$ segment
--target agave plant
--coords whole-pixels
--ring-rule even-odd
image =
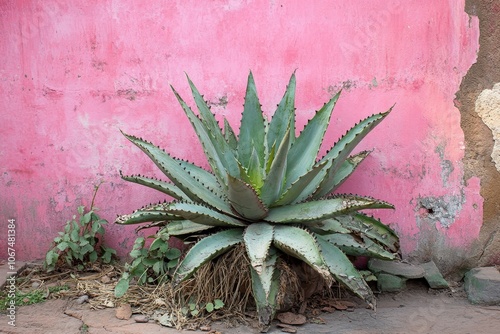
[[[149,157],[171,182],[138,175],[122,176],[123,179],[156,189],[172,197],[172,201],[148,205],[130,214],[117,217],[118,224],[132,224],[150,222],[149,226],[159,226],[169,235],[182,238],[195,237],[197,241],[189,250],[175,271],[173,283],[179,283],[194,274],[201,266],[239,244],[243,243],[251,266],[252,288],[262,329],[267,329],[275,314],[280,274],[277,264],[285,255],[301,260],[318,272],[327,283],[337,281],[365,300],[371,306],[375,306],[375,299],[370,288],[346,255],[364,255],[393,260],[398,247],[398,238],[392,230],[376,219],[359,211],[365,209],[394,208],[390,203],[369,197],[348,194],[331,195],[353,172],[370,152],[366,151],[350,155],[357,144],[389,114],[390,110],[365,118],[345,133],[322,158],[316,158],[340,92],[318,110],[299,135],[295,136],[295,73],[291,76],[287,89],[271,120],[267,121],[262,112],[251,71],[248,78],[239,136],[235,133],[226,119],[221,128],[208,104],[188,77],[188,81],[199,113],[195,114],[172,86],[173,92],[198,135],[212,172],[185,161],[175,158],[158,147],[140,138],[123,134]]]

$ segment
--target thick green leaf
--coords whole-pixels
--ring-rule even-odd
[[[169,235],[176,236],[191,235],[200,232],[206,231],[213,228],[213,226],[195,223],[191,221],[187,220],[175,220],[177,221],[172,221],[162,228],[162,230]]]
[[[276,152],[276,145],[272,145],[269,151],[266,164],[266,175],[269,173],[271,166],[274,161]]]
[[[333,217],[357,210],[366,209],[389,208],[394,208],[389,203],[377,200],[373,198],[350,195],[343,195],[316,201],[306,202],[284,206],[270,208],[268,215],[265,217],[265,221],[276,223],[300,223],[315,222]]]
[[[122,277],[120,279],[115,287],[114,294],[116,298],[120,298],[121,297],[126,293],[129,287],[129,279],[130,281],[129,275],[128,273],[124,273]]]
[[[279,225],[274,226],[274,236],[273,245],[285,253],[297,258],[305,262],[320,274],[325,280],[328,285],[333,281],[324,262],[314,236],[305,230],[295,226]]]
[[[252,283],[252,289],[258,312],[259,326],[262,332],[267,331],[276,312],[277,306],[277,296],[279,292],[280,280],[280,270],[276,267],[277,257],[275,249],[271,248],[260,275],[251,265],[250,268]]]
[[[376,301],[370,288],[348,258],[339,248],[325,240],[322,236],[316,235],[317,239],[324,261],[332,275],[336,278],[336,280],[342,283],[357,295],[366,301],[370,307],[375,308]]]
[[[181,160],[177,160],[181,166],[187,173],[197,180],[201,184],[210,191],[216,196],[225,200],[225,196],[227,189],[226,185],[221,186],[216,176],[210,172],[189,162]]]
[[[124,180],[146,186],[162,192],[178,200],[189,200],[189,197],[185,194],[176,186],[170,183],[153,178],[137,175],[129,175],[131,176],[124,175],[123,176],[120,171],[121,178]]]
[[[189,77],[186,75],[191,89],[194,100],[200,113],[201,119],[203,123],[206,127],[208,131],[212,134],[213,138],[218,142],[224,138],[220,127],[214,115],[211,111],[205,100]]]
[[[308,123],[295,141],[290,149],[288,160],[286,179],[286,187],[290,186],[294,182],[312,168],[314,164],[326,130],[328,126],[333,109],[339,97],[340,92],[322,107]]]
[[[372,151],[363,151],[346,159],[333,176],[333,186],[331,192],[335,191],[354,171],[357,167]]]
[[[387,251],[383,248],[374,242],[370,239],[365,237],[360,240],[349,234],[334,233],[334,234],[323,235],[324,239],[335,245],[345,253],[348,255],[359,256],[366,256],[378,258],[386,260],[395,260],[395,255]]]
[[[284,184],[287,161],[287,156],[290,146],[290,129],[288,129],[279,147],[276,155],[273,159],[267,176],[261,189],[260,198],[266,206],[273,204],[280,196]]]
[[[264,182],[263,180],[264,178],[264,168],[263,168],[256,150],[252,150],[252,154],[251,156],[249,166],[248,164],[247,174],[249,178],[249,182],[252,186],[252,187],[258,191],[259,191],[262,186]]]
[[[179,265],[174,275],[173,279],[176,284],[188,278],[193,274],[204,264],[222,254],[243,241],[243,228],[236,228],[222,231],[211,235],[202,239],[193,246],[188,252],[185,257]]]
[[[267,223],[252,223],[245,229],[244,238],[244,242],[249,260],[250,260],[251,265],[259,275],[261,274],[263,269],[264,263],[268,254],[271,243],[273,239],[273,234],[274,230],[273,226]]]
[[[236,151],[237,147],[237,138],[231,126],[225,117],[224,118],[224,137],[230,148],[234,151]]]
[[[166,211],[174,215],[198,224],[213,226],[227,227],[246,226],[246,224],[239,220],[200,204],[187,202],[172,202],[167,207]]]
[[[223,133],[218,123],[206,102],[193,83],[188,76],[188,80],[195,102],[200,113],[202,123],[204,124],[210,135],[211,140],[227,170],[231,173],[237,171],[235,163],[235,154],[234,150]],[[226,130],[229,124],[225,124]],[[238,174],[231,174],[235,176]]]
[[[291,203],[297,203],[302,201],[308,198],[312,194],[319,184],[321,178],[317,177],[325,174],[324,168],[327,166],[327,162],[323,163],[315,166],[310,170],[303,175],[295,182],[290,185],[283,193],[279,200],[272,204],[272,206],[282,206],[287,205]]]
[[[284,140],[287,131],[291,130],[290,139],[290,144],[294,142],[295,136],[295,114],[295,94],[296,84],[295,73],[293,73],[290,79],[283,97],[275,112],[272,117],[267,134],[267,144],[269,148],[274,146],[279,147]]]
[[[344,227],[353,231],[360,232],[386,246],[392,251],[396,251],[399,247],[399,239],[393,230],[389,227],[381,222],[377,219],[358,212],[354,214],[337,216],[336,218],[342,225]]]
[[[136,137],[128,135],[124,133],[125,137],[137,146],[150,157],[153,161],[168,178],[183,192],[192,200],[198,202],[203,202],[220,210],[226,212],[230,212],[230,208],[227,202],[214,194],[213,190],[206,187],[195,178],[186,170],[185,163],[179,161],[173,158],[167,153],[158,147],[146,141]]]
[[[244,167],[248,168],[253,150],[255,149],[259,158],[259,161],[263,164],[265,160],[266,143],[265,142],[265,123],[257,93],[252,73],[250,71],[248,78],[245,98],[244,109],[242,116],[239,135],[238,150],[238,160]]]
[[[330,150],[320,161],[333,159],[332,167],[329,170],[327,175],[321,185],[315,193],[313,198],[320,198],[330,193],[335,186],[336,181],[334,177],[338,170],[352,151],[366,135],[388,115],[392,109],[391,107],[387,112],[373,115],[361,121],[349,130],[347,132]]]
[[[250,220],[258,220],[266,216],[268,210],[259,198],[255,190],[251,186],[236,178],[229,176],[228,178],[229,184],[228,182],[229,189],[228,194],[228,198],[234,210],[244,218]]]
[[[343,233],[349,233],[352,231],[351,230],[344,227],[342,225],[338,219],[334,218],[329,218],[331,219],[326,219],[318,222],[312,223],[310,223],[307,225],[309,229],[316,233],[320,234]]]
[[[123,225],[129,225],[147,222],[156,222],[183,219],[180,216],[160,210],[137,210],[131,214],[125,215],[120,216],[116,218],[115,223]]]
[[[172,86],[172,89],[177,99],[191,123],[201,143],[208,161],[213,171],[221,184],[227,184],[227,172],[234,176],[238,176],[238,170],[236,160],[232,151],[223,137],[214,137],[214,135],[211,131],[191,109],[178,94]]]

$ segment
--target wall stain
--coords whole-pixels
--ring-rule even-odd
[[[443,187],[447,187],[448,185],[448,181],[449,177],[454,170],[454,167],[452,162],[444,157],[445,145],[446,144],[440,144],[435,148],[435,152],[439,155],[440,160],[441,172],[441,177],[443,185]]]

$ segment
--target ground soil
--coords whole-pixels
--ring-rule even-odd
[[[376,311],[366,309],[358,299],[350,299],[358,306],[348,311],[322,312],[313,317],[309,316],[308,323],[297,327],[297,333],[389,333],[498,333],[500,329],[500,306],[477,306],[469,303],[460,287],[448,290],[431,291],[424,284],[412,283],[405,291],[398,293],[384,293],[378,295],[378,306]],[[164,327],[152,322],[144,324],[137,323],[132,319],[120,320],[115,317],[116,312],[114,308],[99,310],[91,310],[87,304],[79,305],[73,300],[49,300],[43,303],[18,308],[16,314],[16,327],[9,326],[7,316],[2,315],[0,325],[0,333],[31,333],[35,334],[62,333],[72,334],[148,333],[193,333],[193,331],[181,331]],[[237,334],[258,333],[256,328],[241,325],[237,327],[229,328],[224,323],[216,323],[211,325],[212,332]],[[268,333],[283,333],[275,321]]]

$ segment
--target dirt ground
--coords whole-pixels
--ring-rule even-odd
[[[431,291],[423,284],[412,284],[404,292],[378,294],[378,306],[376,311],[364,308],[359,301],[352,299],[359,304],[354,310],[320,314],[302,326],[297,326],[297,333],[348,333],[352,334],[397,333],[500,333],[500,306],[484,306],[470,305],[460,288],[437,292]],[[58,334],[65,333],[69,334],[150,333],[195,333],[192,331],[179,331],[161,326],[155,323],[137,323],[133,320],[120,320],[115,317],[115,309],[90,310],[87,304],[79,305],[73,300],[65,300],[59,299],[29,306],[18,307],[16,314],[16,328],[9,325],[7,315],[1,314],[0,333],[9,333]],[[230,328],[221,323],[211,325],[212,333],[237,334],[258,333],[258,330],[249,326],[242,326]],[[274,323],[268,333],[284,333]]]

